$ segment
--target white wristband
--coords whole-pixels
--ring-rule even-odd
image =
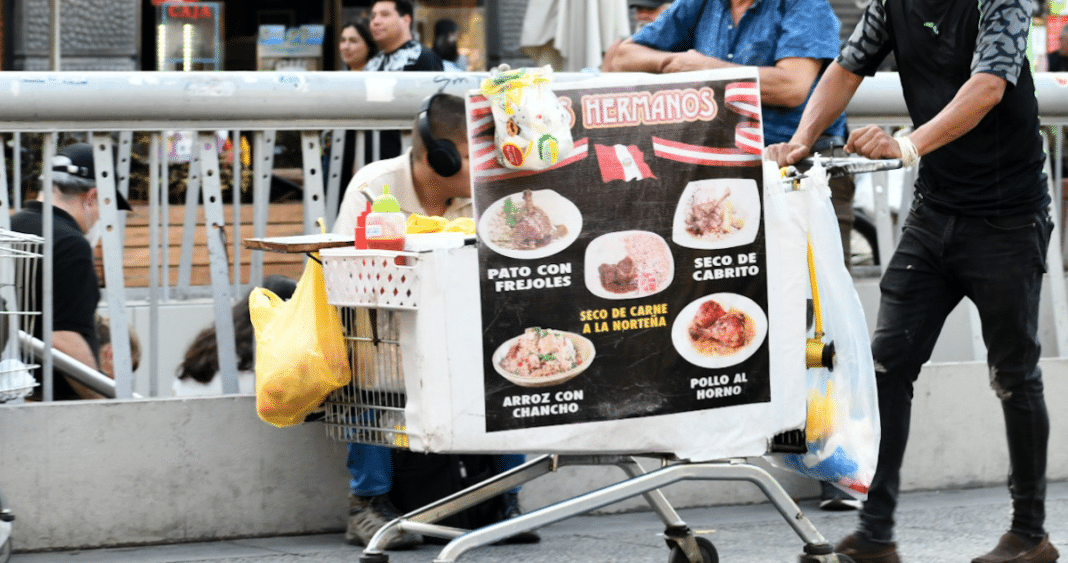
[[[919,158],[918,150],[912,141],[906,136],[896,137],[894,138],[898,145],[901,155],[901,159],[903,167],[912,167],[918,162]]]

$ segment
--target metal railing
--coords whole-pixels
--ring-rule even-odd
[[[128,193],[132,132],[151,132],[149,153],[150,277],[147,293],[150,329],[147,358],[150,369],[158,369],[160,302],[205,294],[204,288],[191,287],[190,274],[198,195],[203,192],[211,285],[223,388],[228,394],[238,391],[231,305],[243,289],[240,263],[230,264],[226,237],[216,131],[229,131],[237,141],[242,132],[252,133],[253,204],[252,231],[255,238],[266,235],[269,184],[274,166],[275,131],[300,131],[303,179],[303,217],[305,232],[313,232],[315,219],[323,216],[331,223],[344,186],[340,186],[340,151],[331,152],[330,177],[323,179],[321,136],[327,130],[335,147],[344,142],[343,130],[409,129],[424,97],[440,90],[460,95],[479,86],[486,73],[230,72],[0,72],[0,133],[45,133],[43,161],[50,159],[60,132],[87,131],[95,151],[101,202],[114,202],[116,192]],[[122,218],[111,204],[101,206],[105,290],[116,362],[115,397],[133,397],[129,342],[125,335],[127,290],[123,274]],[[168,171],[162,131],[197,130],[197,141],[189,169],[177,287],[169,288],[158,272],[174,265],[160,262],[160,255],[167,256],[166,241],[161,240],[161,218],[168,217],[166,191]],[[881,73],[864,81],[847,110],[852,125],[874,124],[904,125],[909,121],[896,73]],[[1068,74],[1038,73],[1035,81],[1042,120],[1055,134],[1055,155],[1051,172],[1054,201],[1061,201],[1062,124],[1068,123]],[[875,199],[880,243],[887,257],[895,239],[884,189]],[[1058,307],[1059,355],[1068,355],[1068,307]],[[22,157],[18,134],[13,136],[14,202],[18,206]],[[248,288],[262,282],[263,258],[260,253],[250,254]],[[10,208],[8,180],[0,171],[0,205]],[[589,73],[556,73],[554,80],[569,81],[596,78]],[[241,178],[240,141],[234,142],[233,179]],[[240,236],[233,237],[233,261],[241,261]],[[232,218],[235,234],[243,221],[237,204]],[[45,342],[50,342],[51,318],[44,318]],[[150,395],[158,395],[157,378],[152,376]],[[51,285],[44,284],[45,301],[51,303]],[[44,166],[43,184],[50,185],[50,171]],[[46,273],[51,266],[51,254],[46,245]],[[45,360],[45,373],[51,378],[51,359]],[[51,192],[45,190],[46,208]]]

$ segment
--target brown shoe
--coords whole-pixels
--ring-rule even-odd
[[[1007,532],[1000,539],[996,547],[990,552],[972,560],[972,563],[1053,563],[1057,561],[1059,554],[1055,547],[1049,541],[1047,534],[1038,545],[1028,548],[1025,540],[1012,532]]]
[[[399,516],[398,512],[389,500],[388,495],[365,497],[350,495],[350,505],[348,523],[345,538],[347,543],[358,546],[366,546],[377,531]],[[380,548],[386,550],[395,550],[410,549],[422,544],[423,540],[422,535],[396,530],[388,537]]]
[[[856,563],[901,563],[894,543],[876,543],[861,538],[855,534],[851,534],[843,539],[835,548],[836,553],[850,557]]]

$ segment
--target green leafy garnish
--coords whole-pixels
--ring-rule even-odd
[[[518,223],[519,217],[518,219],[519,210],[509,197],[505,199],[503,206],[504,216],[506,224],[510,227],[514,227]]]

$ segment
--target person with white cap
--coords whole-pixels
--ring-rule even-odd
[[[92,147],[85,143],[76,143],[59,149],[51,162],[51,170],[54,208],[52,236],[53,258],[53,347],[94,369],[99,369],[100,346],[96,331],[94,314],[100,299],[99,284],[94,265],[93,248],[87,237],[99,219],[100,213]],[[43,206],[40,194],[37,200],[26,202],[22,210],[10,217],[12,231],[43,236]],[[53,398],[60,401],[103,397],[75,380],[57,372],[53,382]],[[22,305],[27,310],[43,311],[41,265],[38,261],[36,276],[37,303]],[[118,192],[115,203],[118,210],[130,210],[129,202]],[[41,339],[42,323],[35,323],[34,334]],[[43,394],[39,386],[31,398],[39,400]]]

